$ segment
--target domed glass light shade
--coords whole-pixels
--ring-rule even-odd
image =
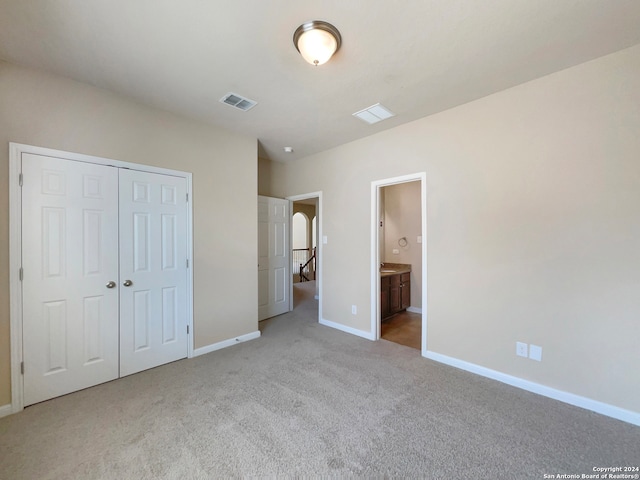
[[[338,30],[332,25],[323,21],[312,21],[304,24],[297,28],[293,37],[294,44],[296,48],[307,62],[316,66],[326,63],[340,47],[341,43],[341,36]]]

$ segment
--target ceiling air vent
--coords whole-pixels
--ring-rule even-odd
[[[369,124],[373,124],[391,117],[395,116],[395,114],[385,107],[379,103],[378,103],[358,112],[351,114]]]
[[[228,93],[220,99],[220,103],[221,102],[239,109],[245,111],[247,111],[254,107],[257,103],[257,102],[249,99],[240,95],[233,93]]]

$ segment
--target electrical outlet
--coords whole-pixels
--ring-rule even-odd
[[[516,353],[518,356],[527,357],[528,355],[528,346],[526,343],[520,342],[516,342]]]
[[[422,236],[417,236],[417,243],[420,244],[422,243]]]
[[[531,344],[529,348],[529,358],[533,360],[540,361],[542,360],[542,347],[535,345]]]
[[[352,305],[351,308],[351,313],[354,315],[358,314],[357,313],[357,307],[356,305]]]

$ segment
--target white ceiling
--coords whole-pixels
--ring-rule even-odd
[[[260,155],[279,161],[291,161],[496,92],[541,76],[640,43],[640,0],[629,0],[235,0],[0,0],[0,59],[49,71],[128,96],[140,102],[198,119],[259,139]],[[342,48],[328,64],[315,68],[304,61],[291,43],[294,30],[307,20],[324,20],[336,25],[343,37]],[[350,115],[379,101],[398,116],[370,126]],[[246,113],[217,102],[227,92],[236,92],[259,103]],[[283,146],[293,146],[294,154],[284,153]]]

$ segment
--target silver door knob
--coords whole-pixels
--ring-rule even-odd
[[[123,283],[123,284],[125,287],[129,287],[129,286],[133,285],[133,282],[130,280],[125,280]]]
[[[112,289],[110,288],[114,288],[116,287],[116,283],[113,281],[111,281],[106,284],[106,287]]]

